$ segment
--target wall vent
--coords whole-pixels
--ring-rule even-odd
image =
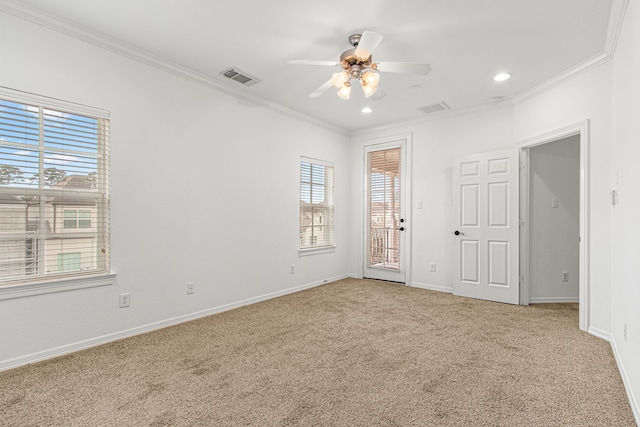
[[[256,78],[251,76],[235,67],[230,68],[226,69],[220,73],[224,76],[230,79],[240,83],[246,86],[251,86],[261,81]]]
[[[451,108],[446,102],[442,101],[440,103],[419,107],[418,108],[418,109],[426,114],[437,112],[441,111],[448,110]]]

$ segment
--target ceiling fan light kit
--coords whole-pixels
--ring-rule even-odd
[[[351,79],[359,80],[366,98],[369,97],[378,91],[378,85],[380,81],[380,76],[376,71],[406,73],[426,75],[430,70],[430,65],[424,64],[401,62],[394,62],[374,63],[372,59],[372,52],[379,45],[383,38],[379,33],[365,31],[361,34],[354,34],[349,37],[349,43],[354,47],[345,51],[341,54],[339,63],[329,61],[295,60],[287,61],[292,64],[341,66],[344,71],[334,73],[329,81],[325,83],[308,96],[314,98],[320,96],[333,86],[338,88],[338,96],[343,99],[349,99],[351,92]],[[385,94],[381,90],[375,99],[381,99]]]
[[[379,74],[368,71],[362,74],[362,81],[367,83],[367,85],[374,86],[374,87],[378,85],[380,78]]]
[[[344,99],[348,99],[350,98],[351,90],[351,85],[347,80],[340,88],[337,93],[340,98]]]
[[[334,73],[332,77],[332,84],[338,88],[344,87],[343,86],[349,79],[349,75],[344,71],[342,72]]]

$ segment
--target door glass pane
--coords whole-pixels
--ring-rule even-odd
[[[391,149],[371,152],[367,155],[368,200],[367,212],[368,242],[367,266],[396,270],[400,268],[400,219],[401,194],[400,165],[400,147]]]

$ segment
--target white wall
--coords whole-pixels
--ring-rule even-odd
[[[111,269],[117,273],[116,285],[9,300],[0,303],[0,368],[14,366],[34,359],[139,331],[146,326],[165,324],[229,304],[345,276],[347,272],[349,205],[348,138],[344,135],[243,102],[220,91],[207,88],[10,15],[0,14],[0,39],[12,42],[0,44],[0,84],[6,87],[106,109],[111,111]],[[298,258],[299,161],[301,155],[332,161],[336,167],[336,252]],[[131,293],[131,307],[118,309],[118,295],[123,292]],[[186,295],[186,282],[195,281],[196,294]],[[289,274],[289,264],[296,264],[296,274]]]
[[[613,273],[611,277],[612,287],[612,315],[611,330],[612,344],[617,357],[623,378],[631,395],[636,418],[640,423],[640,288],[638,276],[638,269],[640,257],[640,246],[637,241],[640,234],[640,193],[638,187],[640,180],[640,168],[637,163],[640,158],[640,8],[639,2],[629,1],[628,8],[613,63],[613,154],[611,188],[615,188],[619,193],[619,204],[612,208],[612,249]],[[625,322],[627,326],[627,338],[624,337],[624,326]]]
[[[353,224],[351,235],[353,250],[349,264],[351,273],[357,276],[362,272],[362,205],[363,180],[362,147],[369,141],[400,134],[411,133],[413,142],[411,220],[406,228],[411,231],[412,251],[411,285],[447,291],[451,289],[452,254],[451,223],[451,166],[453,157],[508,148],[517,148],[522,142],[586,120],[590,120],[590,146],[591,160],[589,228],[591,241],[589,330],[600,336],[609,336],[611,315],[610,210],[608,197],[611,167],[611,63],[605,63],[543,92],[519,101],[513,106],[496,107],[453,116],[436,117],[430,120],[354,135],[351,149],[352,173],[352,192],[360,196],[353,198],[352,208]],[[439,269],[434,273],[428,271],[430,262],[435,262]],[[416,206],[422,200],[425,208],[419,211]]]
[[[559,302],[577,302],[579,294],[579,240],[580,206],[580,137],[576,135],[564,139],[534,147],[529,150],[530,191],[529,195],[530,207],[530,249],[529,290],[530,303]],[[568,281],[562,282],[562,272],[568,272]],[[554,197],[557,203],[554,208]]]
[[[590,249],[589,268],[590,288],[589,292],[590,308],[588,315],[588,327],[591,332],[601,336],[608,336],[611,326],[611,262],[610,258],[611,246],[611,213],[609,199],[611,168],[611,63],[607,62],[550,89],[517,103],[514,112],[514,140],[518,143],[589,120],[590,130],[589,222]]]
[[[354,195],[351,206],[353,227],[351,231],[352,245],[350,271],[356,276],[362,276],[363,185],[364,167],[363,147],[374,140],[389,138],[395,135],[411,135],[412,154],[410,182],[411,186],[410,214],[406,229],[411,235],[411,271],[410,284],[414,286],[446,291],[452,291],[452,228],[451,224],[452,176],[453,159],[459,156],[507,148],[517,149],[513,143],[512,109],[509,105],[475,112],[440,118],[369,133],[362,133],[354,136],[351,150],[352,172],[352,191]],[[436,272],[429,272],[429,263],[436,263]],[[423,209],[417,209],[419,201],[423,203]]]

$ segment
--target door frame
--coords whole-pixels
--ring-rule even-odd
[[[579,330],[588,331],[590,324],[589,316],[590,310],[590,281],[589,273],[590,233],[589,229],[590,155],[590,120],[586,120],[551,131],[522,141],[518,144],[521,150],[520,203],[521,224],[520,235],[520,270],[521,278],[520,301],[521,305],[529,305],[530,279],[530,230],[529,226],[531,197],[530,184],[529,149],[548,143],[554,142],[567,137],[578,135],[580,143],[580,204],[579,233],[580,237],[579,246]]]
[[[362,216],[363,220],[362,229],[362,258],[361,277],[364,277],[365,268],[367,253],[367,207],[368,203],[367,178],[367,153],[371,151],[382,150],[396,146],[393,144],[404,140],[404,149],[401,160],[404,167],[404,179],[403,186],[405,195],[403,205],[404,210],[405,226],[403,249],[405,253],[404,260],[404,285],[411,286],[411,272],[412,250],[411,240],[412,232],[411,211],[412,203],[411,178],[412,154],[411,150],[412,142],[412,133],[405,133],[366,141],[363,145],[362,152],[363,166],[362,197],[363,205]]]

